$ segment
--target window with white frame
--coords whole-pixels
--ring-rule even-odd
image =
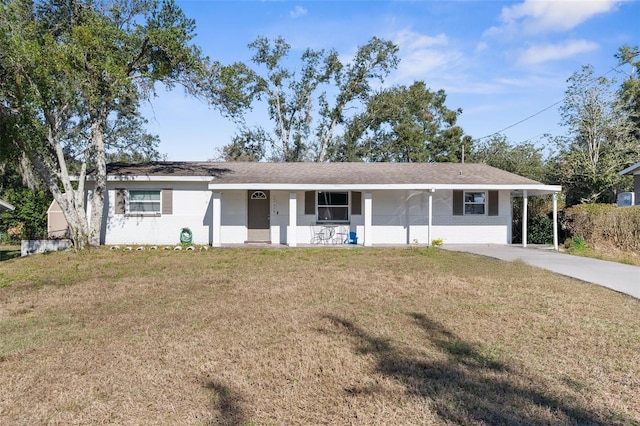
[[[485,192],[464,192],[464,215],[485,215],[486,209],[486,196]]]
[[[349,218],[349,192],[326,192],[322,191],[317,193],[317,218],[319,222],[348,222]]]
[[[161,210],[161,190],[129,190],[128,193],[127,212],[134,214],[160,214]]]

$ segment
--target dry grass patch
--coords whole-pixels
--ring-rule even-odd
[[[594,258],[609,261],[621,263],[636,266],[640,266],[640,252],[636,251],[622,250],[611,244],[599,244],[594,247],[587,246],[583,252],[573,252],[572,254]]]
[[[639,300],[533,268],[521,262],[507,263],[460,253],[428,249],[322,249],[286,250],[213,250],[205,252],[118,252],[99,250],[86,253],[58,253],[0,262],[0,342],[0,424],[218,424],[241,425],[302,424],[619,424],[640,424],[640,325]]]

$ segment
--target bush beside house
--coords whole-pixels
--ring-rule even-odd
[[[612,247],[625,251],[640,251],[640,206],[620,208],[610,204],[581,204],[565,209],[562,221],[562,226],[571,238],[581,238],[590,246],[595,248]]]
[[[52,198],[44,191],[40,190],[34,191],[25,188],[20,190],[7,190],[3,195],[3,199],[12,204],[16,208],[13,210],[8,210],[0,214],[0,230],[2,230],[2,235],[3,243],[15,243],[25,239],[39,239],[46,238],[47,230],[47,208]]]

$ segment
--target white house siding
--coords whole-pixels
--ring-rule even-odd
[[[247,190],[230,190],[222,192],[221,201],[221,242],[225,244],[243,244],[247,239]]]
[[[372,224],[373,244],[407,244],[416,243],[425,244],[429,242],[428,223],[428,193],[424,191],[373,191],[372,216]],[[433,195],[432,239],[441,238],[447,243],[486,243],[503,244],[508,243],[511,219],[510,191],[501,191],[499,197],[499,216],[453,216],[452,191],[437,191]],[[271,236],[274,243],[287,244],[287,238],[289,191],[271,191]],[[312,227],[316,221],[315,215],[304,215],[304,191],[296,191],[297,211],[297,242],[301,244],[309,243],[313,235]],[[352,215],[348,225],[349,231],[355,231],[361,241],[364,235],[364,215]],[[239,205],[246,206],[246,201],[239,204],[234,216],[245,218]],[[223,211],[227,199],[223,195]],[[241,200],[246,200],[246,193],[242,193]],[[222,238],[225,243],[233,242],[226,238]],[[223,237],[227,234],[227,229],[222,230]]]
[[[316,219],[315,215],[305,215],[305,191],[275,191],[271,191],[270,195],[271,203],[270,209],[271,237],[271,241],[275,243],[284,244],[288,243],[287,228],[289,224],[289,193],[295,192],[296,196],[296,210],[297,214],[296,221],[296,241],[300,244],[309,244],[313,238],[313,227],[316,226]],[[357,227],[363,223],[362,215],[352,215],[349,224],[344,225],[350,231],[357,231]]]
[[[184,182],[129,182],[125,184],[114,182],[109,185],[107,202],[104,208],[108,213],[105,225],[105,245],[124,244],[166,245],[179,243],[180,230],[186,226],[192,230],[194,244],[211,244],[213,240],[213,220],[212,191],[208,189],[206,183]],[[428,193],[424,191],[390,191],[372,191],[372,226],[373,244],[393,244],[428,243]],[[445,243],[484,243],[505,244],[509,242],[511,222],[510,191],[499,191],[499,216],[453,216],[452,190],[433,192],[433,210],[431,239],[442,238]],[[171,215],[149,216],[128,216],[114,213],[115,189],[124,187],[131,189],[164,189],[169,188],[173,190],[173,211]],[[221,200],[220,241],[224,244],[243,244],[247,238],[247,190],[229,190],[222,192]],[[289,191],[270,191],[271,242],[286,244],[289,219]],[[305,191],[296,191],[297,211],[296,239],[299,244],[310,243],[312,238],[312,227],[316,221],[315,215],[305,215]],[[347,230],[356,232],[361,242],[364,236],[364,215],[352,215]]]
[[[510,243],[509,239],[511,224],[511,208],[510,191],[499,191],[499,207],[498,216],[479,215],[453,216],[453,191],[436,191],[433,195],[432,239],[443,239],[444,243],[451,244],[469,243],[504,244]]]
[[[428,197],[425,191],[373,191],[372,196],[372,224],[373,244],[395,244],[426,243],[428,239]]]
[[[151,182],[132,182],[122,183],[114,182],[109,184],[105,208],[108,213],[105,225],[104,243],[108,245],[122,244],[161,245],[179,244],[181,229],[187,227],[192,231],[194,244],[210,244],[212,237],[212,215],[211,192],[205,183]],[[154,216],[142,216],[115,214],[115,206],[116,188],[125,188],[130,189],[173,189],[173,214]]]
[[[271,239],[272,243],[287,244],[287,227],[289,224],[289,195],[290,191],[270,191],[270,213],[271,235]],[[304,203],[304,193],[297,193],[297,209],[300,210],[300,202]]]

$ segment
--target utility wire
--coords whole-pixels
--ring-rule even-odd
[[[564,98],[558,101],[551,105],[525,118],[515,123],[495,132],[477,139],[475,139],[479,141],[501,133],[504,131],[514,127],[536,116],[541,114],[546,111],[563,102]]]
[[[502,129],[485,136],[473,140],[476,141],[480,141],[491,137],[499,134],[518,125],[531,119],[556,106],[564,101],[568,97],[565,95],[562,99],[543,109],[521,120]],[[616,67],[611,69],[605,73],[597,77],[593,77],[589,82],[592,82],[603,78],[611,72],[616,71],[625,64],[621,64]]]

